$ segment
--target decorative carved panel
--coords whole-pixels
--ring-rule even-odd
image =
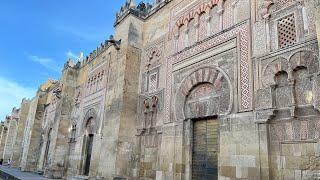
[[[208,34],[208,24],[206,18],[206,14],[202,14],[199,19],[199,39],[200,41],[206,38]],[[195,34],[190,34],[191,36],[195,36]]]
[[[287,73],[282,71],[283,72],[280,72],[275,76],[276,82],[275,96],[274,98],[276,103],[275,103],[277,108],[281,108],[288,107],[291,105],[292,105],[292,89],[288,83],[288,75]]]
[[[166,72],[167,76],[166,80],[165,105],[165,122],[170,122],[172,117],[172,119],[176,119],[172,115],[171,111],[172,107],[177,107],[171,103],[173,87],[173,80],[174,82],[173,71],[174,65],[184,62],[191,59],[196,55],[199,55],[203,52],[217,46],[229,41],[237,37],[239,41],[239,62],[238,73],[239,83],[238,87],[239,107],[239,111],[247,111],[252,109],[252,90],[250,65],[251,63],[249,49],[248,29],[248,25],[249,24],[245,23],[236,27],[231,30],[219,35],[213,37],[191,48],[185,50],[168,58]]]
[[[272,95],[272,91],[271,87],[267,87],[269,88],[260,89],[257,91],[255,103],[256,107],[256,109],[265,109],[272,108],[273,106],[272,97],[273,99]]]
[[[298,2],[300,0],[274,0],[275,2],[272,8],[274,10],[272,11],[277,11],[281,9],[285,8],[293,4],[294,3]]]
[[[227,76],[225,72],[220,69],[209,67],[205,67],[207,68],[202,68],[195,71],[186,77],[182,83],[176,96],[175,103],[175,114],[177,120],[183,120],[193,118],[205,117],[210,116],[227,114],[231,112],[232,102],[231,83]]]
[[[160,67],[159,67],[151,70],[149,70],[142,75],[142,86],[141,93],[146,94],[148,94],[153,93],[157,91],[159,87],[159,80],[160,76],[159,75],[160,71]]]
[[[313,86],[312,81],[307,69],[302,67],[298,68],[300,69],[295,69],[294,73],[293,71],[293,76],[295,80],[295,96],[297,105],[311,105],[313,101]]]
[[[320,136],[319,138],[318,132],[320,131],[319,126],[320,120],[318,119],[313,119],[299,118],[299,119],[287,121],[288,122],[279,122],[270,124],[270,129],[271,141],[274,142],[294,141],[309,140],[319,140]]]
[[[188,37],[188,41],[189,41],[188,45],[191,45],[196,43],[197,41],[196,32],[197,30],[196,27],[197,29],[196,25],[196,21],[197,20],[193,19],[189,22],[188,27],[189,25]]]
[[[187,27],[188,26],[184,25],[183,26],[179,28],[179,32],[178,43],[178,51],[179,51],[183,50],[186,46],[186,31]]]
[[[193,117],[191,116],[198,117],[204,117],[214,113],[213,111],[217,109],[220,107],[214,106],[219,104],[214,103],[218,97],[212,97],[210,96],[214,93],[214,89],[212,85],[208,83],[204,84],[201,84],[194,88],[190,93],[188,97],[186,102],[185,109],[186,117]]]
[[[148,92],[151,93],[157,90],[158,86],[158,74],[156,73],[152,74],[149,76]]]
[[[89,95],[95,93],[100,90],[105,88],[105,83],[104,85],[106,75],[105,70],[106,69],[102,68],[96,72],[91,73],[91,75],[89,75],[87,82],[86,91],[87,89],[87,95]]]
[[[140,121],[140,128],[148,128],[155,127],[157,124],[158,117],[158,113],[162,111],[163,109],[163,90],[157,92],[155,92],[152,94],[144,95],[140,95],[139,100],[139,111],[138,118]]]
[[[223,4],[223,11],[224,9],[223,17],[223,29],[225,29],[230,28],[233,24],[234,26],[234,9],[232,5],[232,0],[225,0]]]

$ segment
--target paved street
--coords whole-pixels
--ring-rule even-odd
[[[43,177],[43,176],[33,173],[27,172],[23,172],[19,170],[14,168],[10,168],[6,166],[0,166],[0,179],[7,180],[5,179],[12,180],[48,180],[48,179]]]

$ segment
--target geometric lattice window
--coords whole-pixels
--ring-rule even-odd
[[[279,48],[283,48],[293,44],[296,42],[297,38],[296,39],[296,34],[295,19],[294,14],[291,14],[279,20],[278,21],[277,25],[278,33],[278,40]]]
[[[158,80],[157,73],[153,73],[155,74],[151,74],[149,77],[149,86],[148,90],[149,92],[153,92],[157,90],[158,82]]]

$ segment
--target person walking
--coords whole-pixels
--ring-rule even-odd
[[[8,159],[7,165],[9,166],[7,167],[11,167],[11,163],[12,163],[11,159]]]

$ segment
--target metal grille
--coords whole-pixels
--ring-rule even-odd
[[[293,44],[296,42],[296,34],[295,19],[294,14],[291,14],[279,20],[277,24],[278,32],[278,38],[279,48],[283,48]]]
[[[193,142],[192,165],[192,180],[213,180],[218,179],[218,155],[219,151],[218,136],[218,120],[199,120],[194,122],[193,135]]]

